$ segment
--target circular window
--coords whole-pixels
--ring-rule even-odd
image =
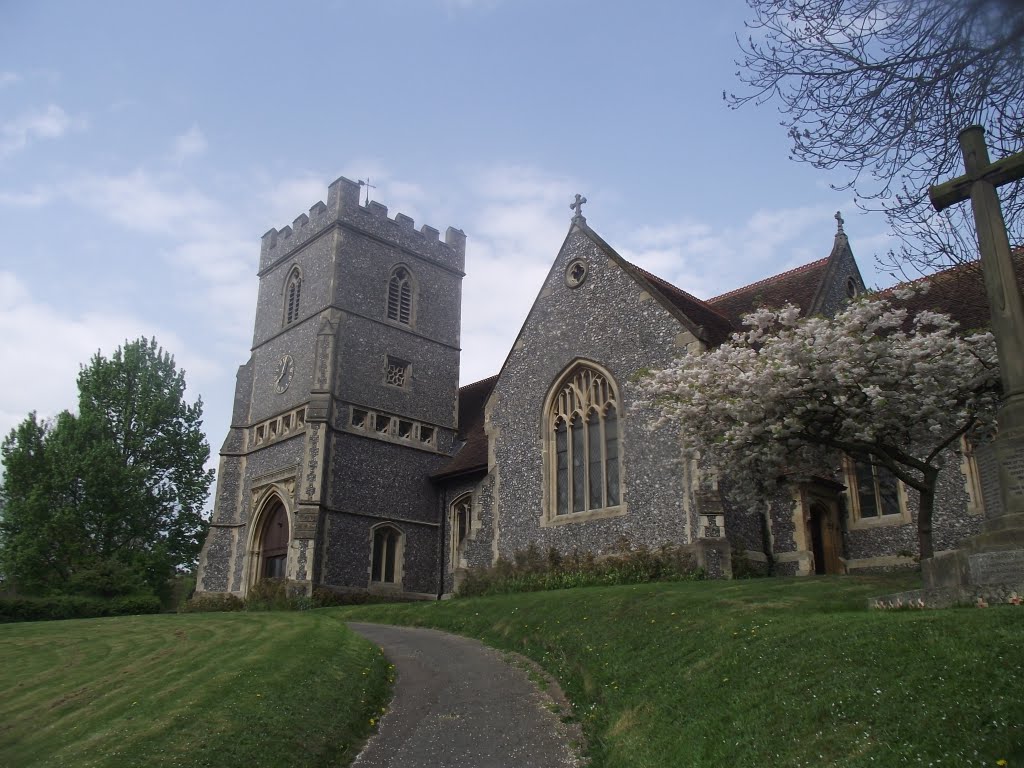
[[[587,276],[588,272],[587,265],[585,261],[581,259],[575,259],[567,266],[565,274],[565,279],[566,285],[570,288],[574,288],[583,283]]]

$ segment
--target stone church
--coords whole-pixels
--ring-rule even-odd
[[[625,260],[588,225],[579,208],[502,370],[491,378],[459,388],[461,307],[466,238],[458,228],[441,233],[371,201],[360,204],[360,185],[342,177],[328,187],[328,196],[281,230],[271,229],[262,239],[252,356],[238,370],[231,427],[221,449],[214,513],[199,565],[198,591],[242,595],[261,577],[287,578],[301,589],[369,590],[432,599],[451,593],[466,568],[487,566],[534,543],[543,550],[608,552],[625,540],[634,546],[684,545],[711,576],[729,577],[738,562],[780,574],[832,573],[913,565],[917,547],[914,496],[889,474],[851,459],[816,476],[790,476],[760,510],[737,509],[718,488],[729,468],[710,469],[684,458],[679,433],[669,425],[651,429],[658,415],[635,398],[637,372],[667,365],[681,354],[698,354],[725,341],[751,308],[793,302],[806,314],[831,314],[865,288],[842,225],[821,259],[704,302]],[[981,529],[982,495],[974,458],[966,449],[951,457],[940,481],[934,524],[937,553]],[[967,328],[986,325],[981,279],[976,273],[954,270],[935,277],[929,306],[954,313]]]

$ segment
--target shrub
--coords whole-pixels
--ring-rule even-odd
[[[245,603],[238,597],[232,594],[214,593],[198,593],[183,604],[180,611],[185,613],[200,612],[223,612],[240,611],[245,609]]]
[[[745,550],[733,546],[731,554],[731,560],[732,578],[737,579],[744,579],[765,577],[770,575],[770,562],[761,563],[752,561]]]
[[[118,598],[110,602],[111,611],[110,615],[138,615],[159,613],[162,607],[160,599],[155,595],[135,595]]]
[[[514,553],[511,560],[502,558],[490,569],[469,569],[456,594],[461,597],[570,588],[584,586],[611,585],[663,581],[689,580],[703,578],[703,572],[697,568],[692,554],[682,548],[665,545],[654,551],[642,546],[632,550],[627,541],[621,540],[612,554],[598,558],[589,552],[565,555],[552,548],[542,554],[534,544]]]
[[[113,598],[139,594],[149,591],[143,577],[138,568],[114,559],[96,561],[87,567],[76,570],[69,578],[62,592],[89,597]]]
[[[287,579],[273,579],[267,578],[259,581],[250,587],[245,599],[245,610],[250,611],[285,610],[294,609],[289,593]]]
[[[156,596],[149,594],[139,594],[110,599],[72,595],[62,595],[43,597],[20,597],[0,598],[0,623],[28,621],[59,620],[124,615],[133,615],[160,612],[160,601]]]

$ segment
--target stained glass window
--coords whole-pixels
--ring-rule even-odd
[[[619,428],[617,418],[617,398],[614,385],[605,375],[585,365],[579,365],[561,384],[557,394],[553,397],[548,415],[550,455],[547,476],[550,484],[552,512],[555,516],[613,507],[620,505],[620,461]]]

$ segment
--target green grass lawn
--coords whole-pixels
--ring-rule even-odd
[[[867,611],[865,598],[908,586],[907,576],[672,583],[567,590],[416,605],[389,605],[334,609],[345,618],[436,627],[479,638],[492,645],[516,650],[538,661],[560,680],[585,727],[594,768],[673,768],[677,766],[997,766],[1024,766],[1024,607],[1005,606],[934,611]]]
[[[527,654],[559,678],[585,728],[594,768],[704,766],[997,766],[1024,766],[1024,606],[940,611],[868,612],[865,598],[905,587],[906,576],[669,583],[567,590],[421,604],[368,606],[297,613],[195,614],[0,625],[0,766],[289,766],[348,765],[387,697],[388,666],[377,650],[348,632],[340,622],[351,619],[436,626]]]
[[[302,613],[237,613],[145,616],[0,625],[0,766],[320,766],[349,764],[388,697],[388,665],[375,647],[348,631],[335,614],[321,611]]]

